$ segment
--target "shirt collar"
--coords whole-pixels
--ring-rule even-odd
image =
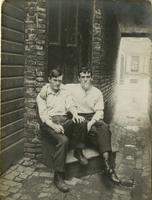
[[[90,92],[93,86],[91,85],[89,89],[87,91],[83,89],[80,83],[79,82],[79,86],[84,93],[87,94]]]
[[[51,88],[49,84],[48,86],[48,95],[51,94],[55,96],[56,94],[56,96],[60,94],[61,90],[61,87],[58,92],[54,92]]]

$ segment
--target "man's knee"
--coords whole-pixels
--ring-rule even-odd
[[[109,125],[102,120],[100,121],[95,123],[95,126],[98,127],[102,127],[104,129],[109,129]]]
[[[58,139],[58,144],[66,146],[67,144],[68,146],[69,141],[68,137],[64,135],[60,135]]]
[[[105,135],[108,137],[111,137],[111,132],[108,124],[103,121],[100,121],[96,123],[94,128],[96,129],[97,136],[98,134],[99,136],[104,134]]]

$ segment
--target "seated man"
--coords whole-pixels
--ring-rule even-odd
[[[65,85],[65,88],[72,94],[73,98],[74,99],[77,106],[78,113],[79,115],[84,117],[86,121],[81,123],[85,131],[85,126],[86,128],[86,138],[89,139],[94,145],[95,143],[98,148],[100,154],[103,159],[106,173],[107,173],[111,180],[116,183],[120,183],[120,181],[117,176],[112,167],[109,160],[109,155],[111,152],[111,133],[109,129],[107,124],[103,121],[103,111],[104,107],[103,96],[100,90],[93,86],[92,83],[92,73],[91,69],[87,68],[82,68],[79,72],[78,78],[80,83],[81,84],[69,84]]]
[[[61,87],[63,76],[59,69],[53,69],[49,74],[48,83],[44,86],[42,88],[40,92],[37,97],[37,102],[39,113],[40,118],[42,122],[41,127],[44,133],[49,135],[50,139],[54,141],[56,145],[55,147],[54,160],[54,169],[55,173],[54,178],[54,183],[58,189],[64,192],[70,191],[68,187],[65,183],[63,179],[65,163],[68,147],[68,142],[73,136],[72,132],[73,130],[75,141],[75,147],[78,152],[78,148],[81,150],[79,146],[79,142],[80,140],[80,145],[83,140],[83,136],[82,134],[81,127],[79,127],[80,122],[82,122],[84,118],[78,115],[74,103],[70,94],[66,90]],[[67,113],[70,112],[74,118],[69,119]],[[80,159],[83,163],[83,157],[80,157]]]

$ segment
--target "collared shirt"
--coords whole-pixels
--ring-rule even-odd
[[[100,90],[93,86],[91,86],[91,87],[87,92],[82,88],[80,84],[67,84],[63,86],[72,94],[74,100],[77,107],[77,109],[78,113],[82,113],[86,114],[90,113],[94,113],[93,118],[91,118],[95,120],[96,121],[100,121],[98,120],[103,119],[103,113],[104,107],[103,96]]]
[[[46,120],[50,119],[51,121],[51,117],[58,115],[66,115],[68,111],[72,111],[75,106],[73,99],[69,92],[62,87],[60,89],[57,93],[53,92],[51,88],[49,83],[47,83],[47,84],[43,86],[41,90],[36,99],[38,107],[39,113],[40,119],[41,117],[42,122],[46,122]]]

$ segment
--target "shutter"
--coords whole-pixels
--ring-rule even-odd
[[[1,120],[0,151],[0,173],[4,172],[6,169],[20,158],[23,157],[24,148],[23,144],[24,126],[24,14],[25,16],[24,9],[24,0],[7,0],[3,3],[2,10],[2,38],[1,45],[2,43],[1,54],[1,65],[2,63],[1,72]]]

